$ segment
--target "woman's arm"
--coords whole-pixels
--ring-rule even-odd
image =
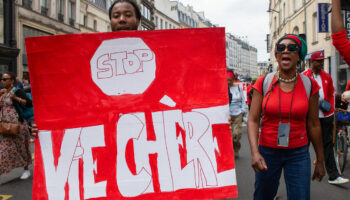
[[[32,101],[30,100],[22,89],[18,89],[15,93],[16,94],[12,94],[12,99],[27,107],[32,107]]]
[[[341,13],[341,7],[340,0],[332,0],[332,6],[331,23],[332,33],[336,33],[344,29],[343,19]]]
[[[257,92],[254,88],[252,101],[248,119],[248,137],[250,145],[252,158],[252,166],[255,172],[258,172],[267,170],[267,166],[264,159],[261,155],[258,149],[259,128],[260,124],[260,120],[263,96],[258,92]]]
[[[309,107],[307,119],[307,130],[308,136],[312,143],[316,154],[316,164],[313,176],[312,177],[313,181],[315,179],[319,181],[321,181],[324,175],[325,175],[324,160],[323,147],[322,142],[321,129],[320,122],[318,116],[319,109],[318,108],[318,101],[319,97],[318,92],[310,97],[309,103]]]

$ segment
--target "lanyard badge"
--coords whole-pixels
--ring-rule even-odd
[[[288,123],[281,123],[281,122],[279,123],[278,132],[277,145],[283,147],[288,147],[289,143],[290,124]]]
[[[280,88],[279,86],[279,114],[280,122],[278,128],[278,134],[277,141],[277,145],[283,147],[288,147],[289,143],[290,127],[290,123],[292,106],[294,94],[294,92],[296,84],[297,81],[296,81],[293,87],[293,91],[291,101],[289,113],[289,119],[288,123],[282,123],[281,105],[281,101]],[[280,84],[278,85],[280,86]]]

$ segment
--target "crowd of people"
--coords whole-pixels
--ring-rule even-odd
[[[310,199],[310,185],[311,179],[321,181],[327,171],[329,184],[339,184],[350,182],[345,178],[340,176],[335,163],[332,137],[334,122],[335,101],[333,81],[330,75],[322,69],[324,62],[324,56],[321,51],[313,53],[311,57],[311,67],[302,73],[298,73],[297,67],[304,59],[307,53],[306,41],[297,35],[291,34],[286,34],[278,40],[274,48],[275,56],[278,63],[277,71],[252,80],[247,92],[249,113],[247,125],[252,161],[252,167],[255,172],[255,184],[254,199],[273,199],[277,193],[280,177],[283,170],[286,184],[288,199]],[[8,72],[2,75],[1,80],[2,89],[0,91],[0,121],[19,125],[18,133],[10,135],[0,133],[0,175],[7,173],[17,167],[25,167],[21,178],[25,179],[31,176],[28,167],[32,161],[29,146],[29,125],[34,122],[22,117],[21,111],[17,109],[18,105],[28,108],[32,107],[32,102],[23,89],[28,83],[16,85],[16,78],[12,73]],[[246,103],[243,90],[237,82],[237,76],[232,72],[227,72],[230,116],[230,121],[235,157],[239,158],[240,142],[243,131],[242,125],[243,117],[246,112]],[[117,0],[110,7],[109,14],[112,31],[137,30],[140,24],[141,14],[137,5],[131,0]],[[333,43],[349,66],[350,64],[350,42],[348,41],[341,15],[340,0],[332,0],[333,7],[332,14],[332,35]],[[316,155],[314,171],[311,176],[311,163],[309,149],[309,144],[312,144]],[[37,132],[36,125],[33,124],[33,134]],[[350,81],[346,90],[350,90]]]

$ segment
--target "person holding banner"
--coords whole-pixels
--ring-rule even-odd
[[[287,190],[288,199],[301,199],[305,200],[310,199],[310,191],[311,163],[309,149],[309,140],[311,140],[315,150],[317,160],[312,178],[321,181],[325,173],[320,122],[318,118],[318,93],[319,87],[316,81],[298,73],[297,70],[297,64],[304,60],[307,50],[306,42],[299,36],[292,34],[287,34],[279,39],[275,46],[275,56],[278,63],[278,71],[258,78],[253,88],[254,89],[251,107],[251,111],[248,118],[248,136],[250,144],[252,159],[252,167],[256,173],[255,176],[255,185],[254,200],[271,200],[275,197],[278,190],[280,177],[283,169]],[[259,131],[261,115],[262,117],[262,124],[260,136]]]
[[[28,168],[32,161],[29,146],[29,131],[28,126],[26,122],[19,114],[14,104],[14,100],[15,101],[24,106],[28,107],[32,107],[32,101],[28,98],[23,90],[19,89],[15,91],[14,82],[15,84],[16,78],[13,73],[4,73],[1,79],[1,83],[3,87],[0,92],[0,106],[1,110],[0,115],[1,122],[4,122],[14,124],[19,124],[19,132],[15,135],[11,135],[3,133],[0,133],[0,175],[8,173],[13,169],[19,167],[24,167],[24,171],[20,179],[26,179],[30,177],[30,172]]]
[[[332,36],[333,44],[340,54],[346,63],[350,66],[350,42],[347,37],[347,32],[344,27],[342,14],[341,13],[341,0],[332,0],[332,15],[331,20]]]
[[[239,84],[234,82],[236,76],[232,72],[228,71],[227,74],[228,82],[229,94],[230,116],[231,118],[230,123],[232,135],[234,152],[235,157],[238,158],[239,156],[239,151],[241,146],[240,141],[241,137],[243,133],[243,129],[242,125],[243,121],[243,115],[245,112],[245,101],[243,91]]]

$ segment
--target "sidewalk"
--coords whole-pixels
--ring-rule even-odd
[[[20,180],[20,178],[19,178],[22,174],[24,170],[22,166],[21,168],[17,168],[11,171],[10,173],[6,174],[0,176],[0,188],[3,185],[13,181]],[[32,164],[29,168],[31,172],[31,177],[33,174],[33,166]]]

